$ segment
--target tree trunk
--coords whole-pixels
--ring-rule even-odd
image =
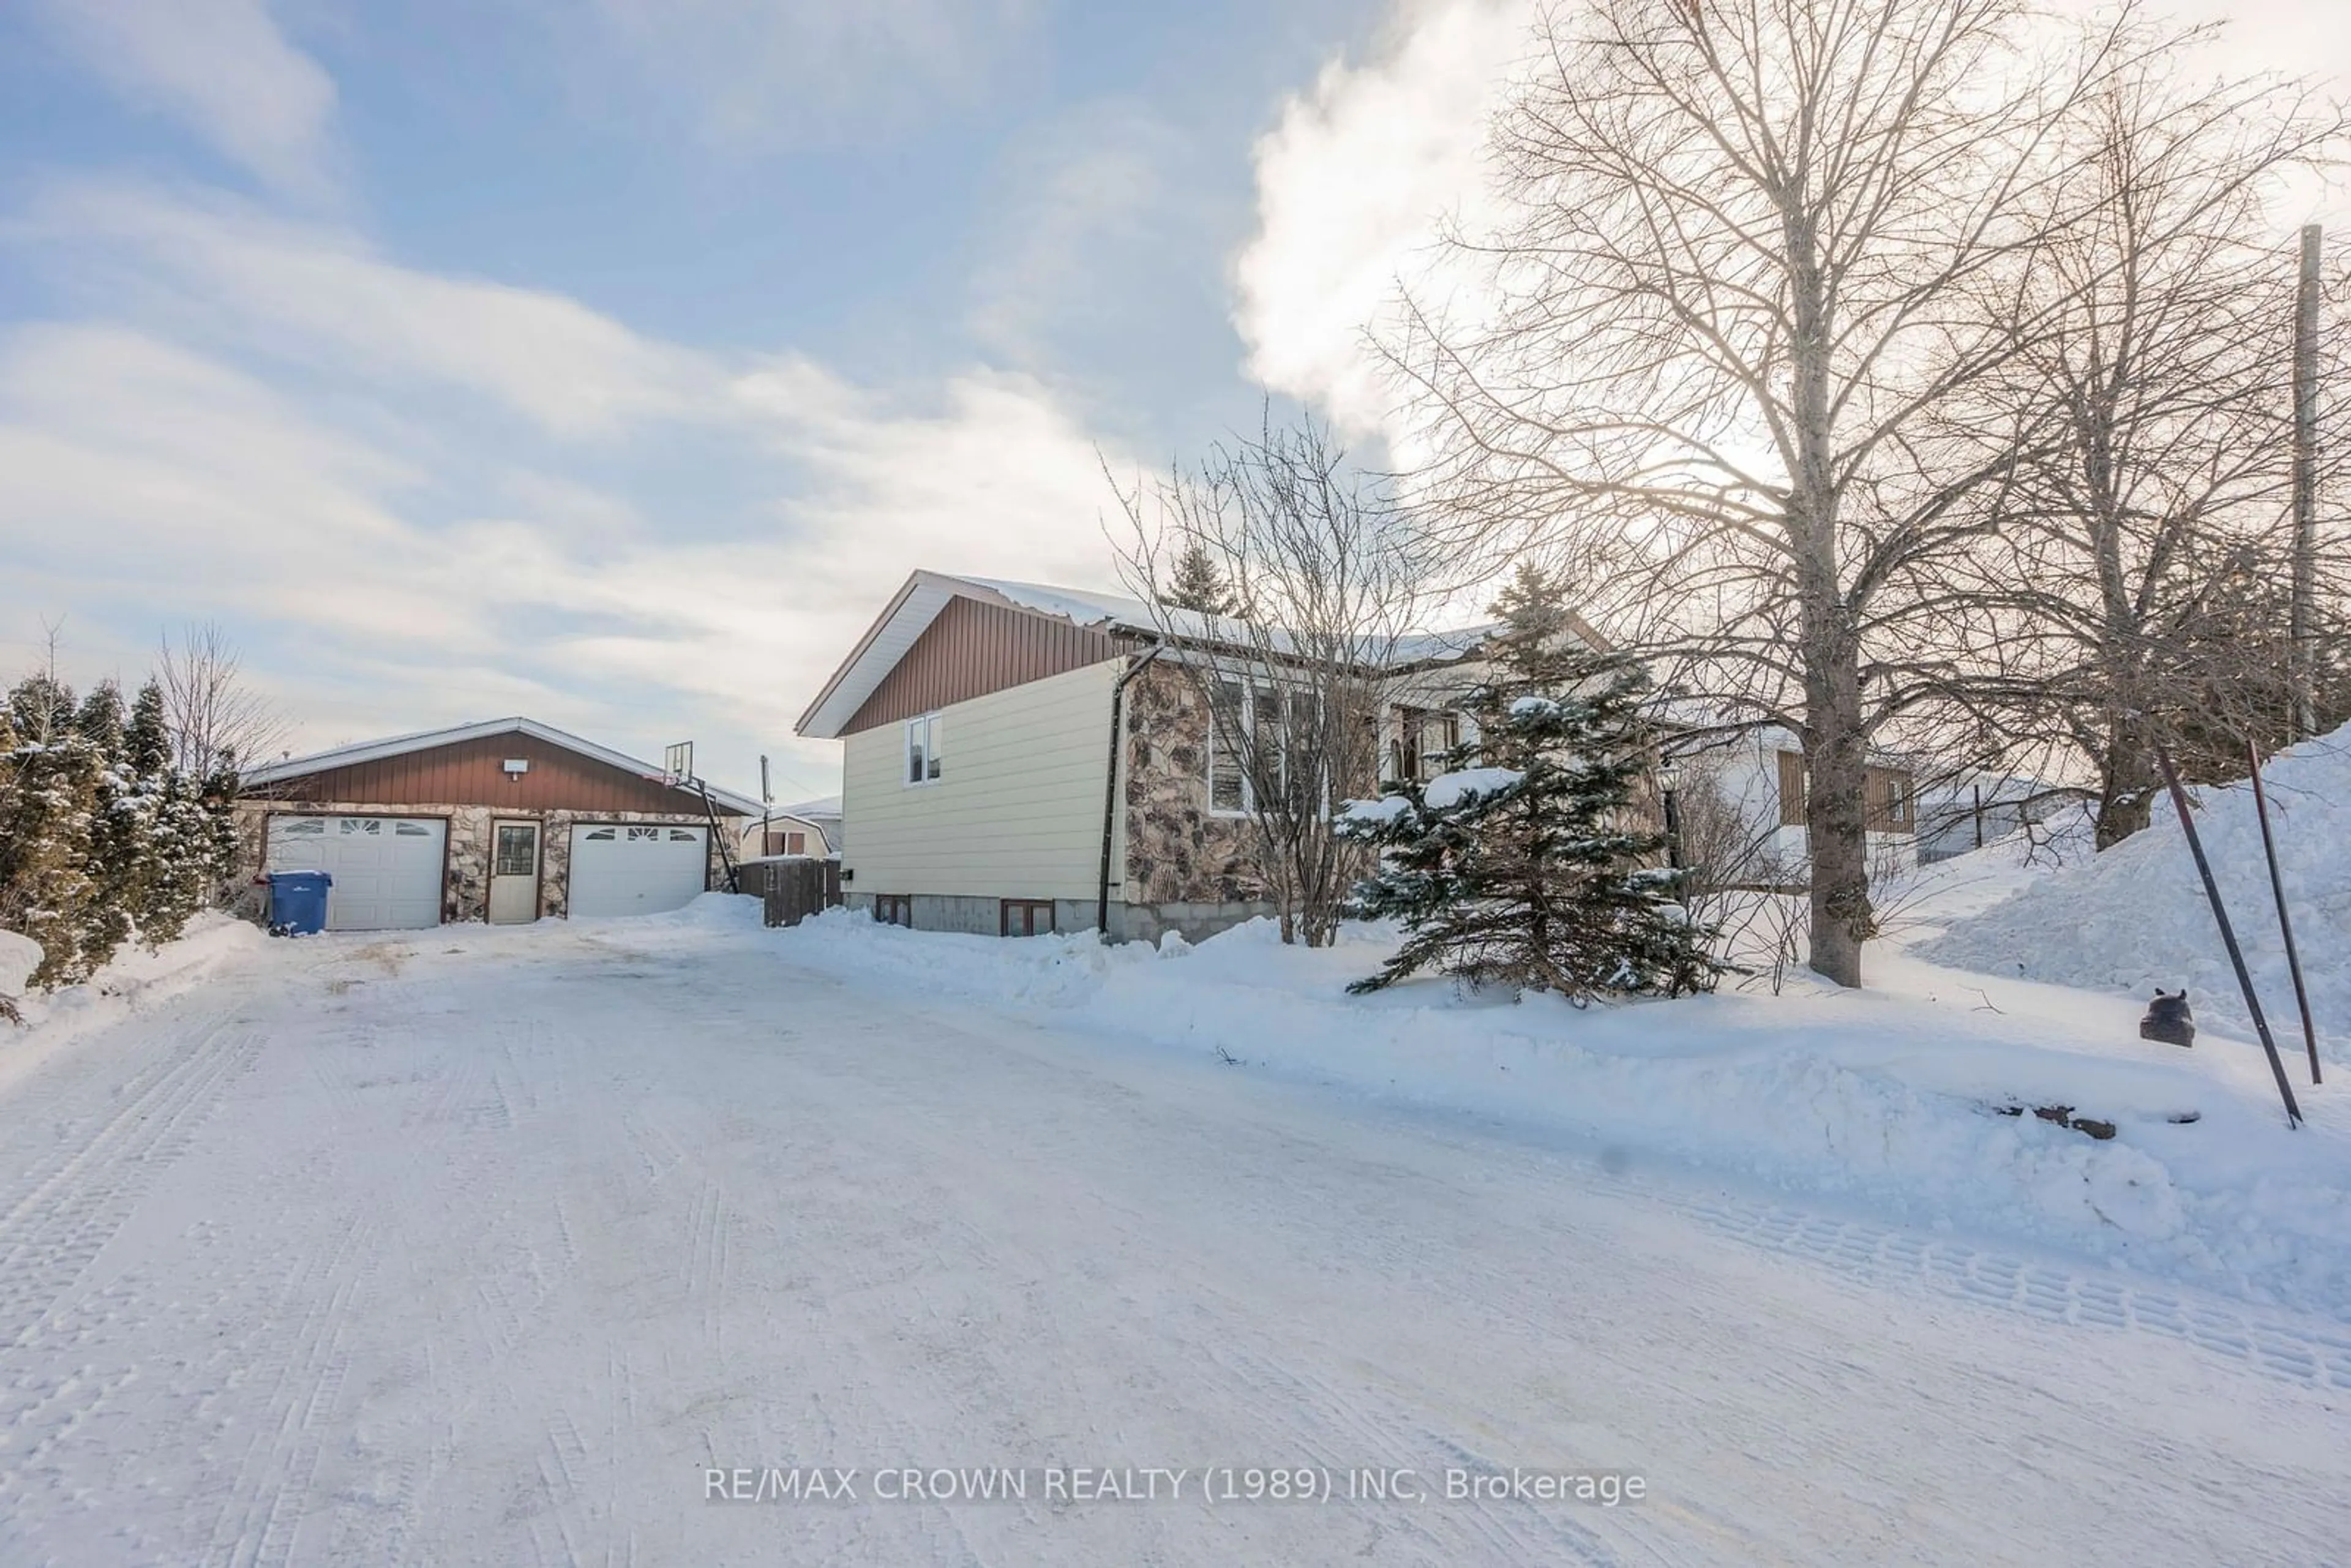
[[[1795,455],[1787,500],[1787,528],[1800,605],[1801,657],[1805,696],[1806,822],[1810,867],[1810,967],[1840,986],[1862,985],[1861,946],[1875,931],[1868,897],[1865,811],[1865,755],[1855,614],[1845,601],[1839,567],[1834,418],[1830,395],[1833,301],[1820,261],[1816,225],[1800,190],[1783,215],[1794,316],[1791,393]]]
[[[2152,748],[2144,725],[2120,717],[2111,726],[2105,757],[2101,758],[2100,793],[2095,826],[2095,848],[2101,852],[2149,825],[2155,789]]]
[[[1842,667],[1817,672],[1806,684],[1814,691],[1808,706],[1805,818],[1810,862],[1810,967],[1840,986],[1857,987],[1863,983],[1861,950],[1876,930],[1869,897],[1865,815],[1866,747],[1861,718],[1858,679],[1849,657]]]

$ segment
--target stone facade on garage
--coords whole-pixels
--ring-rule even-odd
[[[485,807],[436,804],[400,805],[358,801],[290,800],[264,802],[240,801],[236,808],[244,896],[237,913],[259,919],[265,901],[256,881],[266,862],[266,821],[270,815],[378,816],[444,821],[448,825],[441,917],[444,924],[486,920],[489,864],[494,822],[532,821],[541,823],[538,917],[567,918],[571,830],[575,823],[664,824],[708,829],[707,817],[694,814],[607,811],[519,811]],[[724,887],[725,870],[716,838],[706,838],[705,888]]]
[[[256,883],[266,862],[267,822],[273,816],[351,816],[437,820],[447,824],[439,913],[443,924],[487,920],[493,831],[498,822],[530,821],[539,824],[538,918],[563,918],[569,915],[571,839],[574,824],[655,824],[703,830],[705,852],[704,888],[725,886],[724,849],[753,808],[734,797],[714,798],[717,819],[693,790],[672,784],[649,767],[529,721],[516,719],[340,750],[254,769],[236,808],[243,913],[258,918],[266,897]],[[509,771],[510,761],[528,764],[521,772]]]

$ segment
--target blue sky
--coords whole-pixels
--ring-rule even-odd
[[[938,0],[635,0],[368,3],[354,0],[37,0],[0,9],[0,527],[15,566],[0,587],[0,654],[22,666],[57,618],[69,674],[136,675],[161,630],[193,617],[222,622],[311,745],[520,710],[644,752],[692,735],[714,776],[746,784],[758,751],[775,752],[786,791],[829,789],[831,751],[790,741],[789,720],[893,582],[914,565],[1110,582],[1092,450],[1158,459],[1253,417],[1258,397],[1231,316],[1230,264],[1255,225],[1252,144],[1327,61],[1366,46],[1381,18],[1366,0],[1117,6]]]
[[[0,670],[28,667],[55,623],[68,677],[140,676],[162,632],[193,620],[224,627],[304,748],[520,712],[645,757],[688,737],[713,780],[747,789],[770,753],[783,799],[836,788],[836,748],[790,737],[791,721],[891,591],[915,566],[1097,588],[1113,583],[1102,467],[1156,466],[1255,418],[1262,396],[1314,405],[1360,440],[1404,450],[1363,336],[1447,212],[1477,215],[1482,127],[1537,0],[1207,0],[1149,5],[1016,0],[18,0],[0,6]],[[2179,0],[2192,16],[2235,18],[2209,51],[2214,70],[2351,71],[2340,0]]]

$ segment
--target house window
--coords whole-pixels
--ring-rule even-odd
[[[937,781],[942,778],[941,747],[943,743],[941,715],[928,714],[905,721],[906,768],[904,781],[910,786]]]
[[[537,868],[537,827],[529,824],[499,824],[496,832],[493,875],[503,877],[526,877],[535,875]]]
[[[1263,787],[1287,794],[1292,787],[1294,752],[1311,743],[1314,698],[1311,693],[1285,692],[1269,685],[1222,680],[1217,686],[1207,746],[1211,814],[1235,816],[1257,810]]]
[[[1000,901],[1000,935],[1008,937],[1051,934],[1056,929],[1053,903],[1049,900],[1005,899]]]
[[[1425,782],[1443,770],[1446,758],[1460,744],[1460,721],[1458,713],[1400,706],[1395,710],[1399,737],[1392,758],[1393,777],[1399,780]]]
[[[877,894],[874,899],[873,915],[875,920],[880,923],[912,928],[911,896],[904,894]]]

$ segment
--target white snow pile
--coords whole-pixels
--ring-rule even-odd
[[[1424,803],[1432,810],[1448,810],[1471,798],[1499,793],[1521,782],[1525,775],[1520,770],[1496,767],[1481,767],[1445,773],[1428,781],[1423,791]]]
[[[2169,800],[2158,799],[2152,826],[2084,863],[2025,880],[2014,894],[1916,946],[1917,955],[1941,965],[2150,998],[2155,989],[2188,987],[2199,1029],[2216,1029],[2252,1040],[2251,1019]],[[2325,1060],[2351,1061],[2351,727],[2280,753],[2263,770],[2281,869]],[[2271,1026],[2283,1051],[2300,1051],[2301,1031],[2250,782],[2191,791],[2198,830]]]
[[[1413,809],[1407,797],[1398,794],[1383,796],[1373,800],[1358,800],[1346,801],[1340,816],[1343,821],[1364,823],[1382,824],[1393,822],[1409,814]]]
[[[1263,920],[1198,945],[1100,946],[1090,934],[1017,941],[903,931],[842,911],[778,934],[783,956],[852,980],[1038,1012],[1040,1021],[1156,1046],[1438,1116],[1472,1115],[1614,1155],[1832,1196],[1913,1224],[2031,1240],[2259,1299],[2342,1313],[2351,1298],[2351,1109],[2304,1094],[2311,1126],[2289,1133],[2264,1075],[2239,1052],[2189,1051],[2137,1040],[2117,1019],[2126,1004],[1998,980],[1999,1009],[1978,1006],[1976,980],[1890,956],[1887,968],[1921,987],[1917,997],[1793,986],[1787,995],[1736,994],[1578,1010],[1552,998],[1464,996],[1444,980],[1413,981],[1369,997],[1346,997],[1343,985],[1377,967],[1394,933],[1351,925],[1332,950],[1285,948]],[[2057,1104],[2116,1125],[2108,1142],[2035,1118],[2029,1109]]]
[[[21,1029],[0,1021],[0,1084],[14,1080],[70,1040],[167,1001],[210,980],[227,960],[267,945],[270,940],[257,926],[223,913],[206,912],[194,916],[182,938],[152,950],[136,943],[125,945],[107,965],[86,982],[47,993],[23,991],[23,981],[41,957],[38,946],[16,934],[0,932],[0,995],[15,996],[24,1021]]]

